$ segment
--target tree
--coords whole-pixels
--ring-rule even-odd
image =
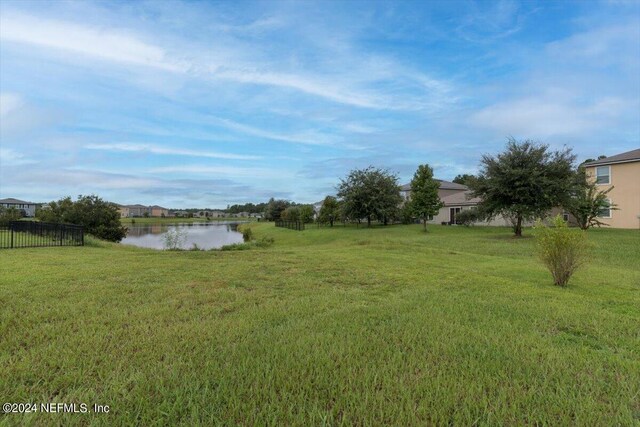
[[[4,227],[8,226],[10,222],[20,220],[24,215],[22,211],[15,208],[16,207],[11,207],[7,208],[0,206],[0,226]]]
[[[298,208],[299,216],[299,220],[303,222],[304,223],[309,223],[313,222],[314,214],[315,213],[312,205],[299,205]]]
[[[443,205],[438,195],[439,183],[433,177],[433,169],[428,165],[420,165],[416,171],[411,182],[411,198],[410,203],[413,211],[417,216],[423,220],[424,228],[426,232],[426,223],[430,216],[435,216]]]
[[[579,167],[576,176],[575,188],[569,201],[564,207],[576,220],[581,229],[586,230],[593,226],[608,226],[609,224],[599,221],[599,217],[602,211],[606,209],[614,210],[618,209],[608,200],[608,193],[614,188],[611,187],[605,190],[599,190],[596,184],[587,178],[583,167]]]
[[[356,219],[366,218],[370,228],[372,219],[377,219],[386,225],[389,219],[395,217],[402,200],[399,192],[398,177],[387,170],[380,169],[370,166],[364,169],[354,169],[349,174],[338,186],[338,196],[341,200],[344,212],[348,217]]]
[[[338,201],[335,197],[331,196],[326,196],[324,200],[321,208],[319,212],[319,222],[324,223],[329,223],[332,228],[335,221],[339,218],[340,214],[340,206]]]
[[[505,151],[497,156],[482,155],[481,170],[478,176],[470,181],[469,185],[474,196],[483,199],[479,206],[489,219],[499,214],[512,219],[514,234],[518,237],[522,236],[522,225],[524,221],[546,216],[552,207],[565,205],[570,196],[572,184],[574,156],[569,148],[559,151],[550,152],[547,145],[538,144],[528,140],[519,142],[510,137]]]
[[[49,203],[49,209],[44,209],[39,212],[39,218],[43,221],[61,223],[69,223],[83,226],[86,232],[95,236],[101,239],[118,242],[126,236],[127,229],[120,224],[120,215],[115,204],[103,200],[96,195],[84,196],[80,195],[75,203],[68,197]]]
[[[288,200],[276,200],[272,197],[267,204],[265,211],[266,219],[270,221],[275,221],[280,219],[282,212],[292,204]]]
[[[300,219],[300,212],[298,207],[293,206],[289,206],[281,212],[280,219],[288,221],[299,221]]]
[[[452,182],[457,183],[463,185],[468,185],[468,184],[474,177],[473,175],[467,174],[459,174],[454,178]]]

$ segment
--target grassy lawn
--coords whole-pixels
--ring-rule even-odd
[[[266,249],[231,252],[164,252],[100,243],[87,247],[0,250],[0,392],[3,402],[69,402],[110,405],[110,414],[0,414],[0,424],[193,425],[433,425],[640,425],[640,231],[594,230],[588,233],[595,246],[593,262],[575,275],[567,289],[553,287],[550,275],[533,256],[534,238],[512,239],[508,229],[433,226],[425,235],[419,225],[366,228],[309,229],[303,232],[275,228],[272,224],[252,223],[256,237],[272,236],[276,244]]]

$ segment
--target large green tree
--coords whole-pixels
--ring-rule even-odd
[[[505,151],[496,156],[482,155],[480,174],[468,184],[474,196],[482,199],[480,206],[489,218],[502,215],[512,220],[515,236],[521,236],[524,221],[546,216],[553,207],[565,205],[570,197],[574,176],[573,165],[575,157],[569,148],[559,151],[550,151],[548,146],[528,140],[519,142],[510,137]]]
[[[266,206],[265,215],[267,220],[271,221],[275,221],[281,219],[281,214],[287,207],[291,206],[291,202],[284,200],[278,200],[271,198],[268,202]]]
[[[319,216],[318,220],[322,223],[329,223],[332,228],[335,221],[339,219],[340,215],[340,205],[338,201],[335,197],[331,196],[327,196],[324,200],[319,212]]]
[[[75,203],[69,196],[58,201],[50,202],[47,209],[41,209],[38,213],[38,217],[43,221],[61,223],[69,223],[83,226],[86,232],[95,236],[101,239],[118,242],[126,236],[127,229],[120,224],[120,215],[115,204],[105,201],[95,195],[84,196],[80,195]]]
[[[396,216],[402,200],[399,191],[398,176],[386,170],[370,166],[364,169],[353,169],[346,178],[342,179],[338,187],[338,196],[341,200],[344,212],[349,218],[359,220],[366,217],[368,226],[371,226],[371,222],[374,218],[387,224],[390,219]]]
[[[433,169],[428,165],[420,165],[416,171],[411,182],[411,198],[410,202],[413,213],[418,217],[422,219],[425,232],[426,230],[426,223],[430,216],[436,215],[443,204],[438,195],[439,182],[433,178]]]

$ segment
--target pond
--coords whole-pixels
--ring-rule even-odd
[[[199,249],[217,249],[225,245],[243,242],[243,236],[237,229],[239,222],[201,222],[199,223],[181,223],[127,224],[128,234],[120,243],[141,247],[157,249],[167,249],[167,237],[178,237],[178,247],[182,249],[192,249],[196,244]]]

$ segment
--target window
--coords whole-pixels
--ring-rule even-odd
[[[611,218],[611,208],[610,210],[611,201],[609,198],[607,201],[607,206],[602,208],[598,213],[598,217],[603,218]]]
[[[563,212],[562,216],[564,221],[567,222],[569,221],[569,213],[567,211],[563,211]]]
[[[601,166],[596,168],[596,184],[610,184],[610,166]]]

